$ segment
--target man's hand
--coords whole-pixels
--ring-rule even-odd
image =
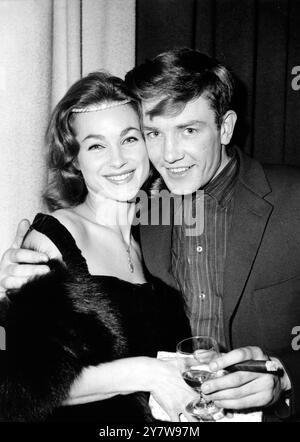
[[[29,220],[23,219],[18,226],[16,236],[12,245],[4,254],[0,263],[0,300],[5,294],[5,290],[19,288],[33,276],[44,274],[49,271],[49,267],[45,265],[34,265],[35,263],[46,262],[49,260],[48,255],[31,250],[21,249],[22,243],[30,225]]]
[[[205,398],[210,401],[215,401],[216,405],[223,408],[232,409],[237,409],[260,408],[273,404],[278,400],[282,392],[290,388],[290,382],[285,372],[282,379],[270,374],[247,372],[240,371],[228,374],[224,376],[209,380],[203,384],[202,389]],[[210,369],[215,372],[224,369],[230,365],[251,359],[258,360],[269,360],[259,347],[244,347],[232,351],[221,356],[210,364]],[[279,364],[281,363],[276,359]]]

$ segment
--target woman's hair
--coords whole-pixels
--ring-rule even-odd
[[[221,126],[223,116],[230,109],[234,87],[234,81],[232,75],[226,68],[212,58],[195,50],[184,48],[171,50],[163,53],[128,72],[125,78],[125,82],[134,93],[139,100],[158,100],[155,106],[147,113],[151,118],[158,115],[173,115],[181,112],[186,104],[190,101],[202,96],[208,99],[211,107],[215,114],[215,120],[218,127]]]
[[[80,109],[105,102],[116,102],[131,99],[129,103],[139,113],[137,101],[128,89],[122,79],[113,76],[103,71],[91,73],[73,84],[60,101],[53,111],[47,132],[49,181],[43,196],[50,210],[55,210],[61,208],[65,208],[77,205],[81,203],[85,200],[87,193],[87,189],[83,177],[81,173],[74,164],[79,152],[80,147],[75,137],[75,133],[72,124],[74,117],[73,109]]]

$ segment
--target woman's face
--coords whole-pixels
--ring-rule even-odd
[[[81,171],[88,190],[92,194],[120,201],[128,201],[134,198],[149,174],[149,162],[144,140],[141,133],[139,119],[137,114],[130,104],[126,104],[102,110],[75,114],[73,125],[80,148],[76,165]]]

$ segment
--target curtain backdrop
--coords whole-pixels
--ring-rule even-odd
[[[239,120],[235,140],[247,152],[262,162],[300,165],[300,77],[295,75],[300,72],[300,0],[137,0],[137,48],[136,59],[138,63],[168,49],[176,47],[191,47],[215,57],[228,66],[238,77],[238,91],[236,99],[236,106],[239,113]]]
[[[86,73],[100,68],[112,71],[115,75],[124,76],[125,72],[134,66],[135,56],[135,0],[0,0],[0,230],[0,257],[12,241],[18,221],[25,217],[31,219],[36,212],[41,209],[41,191],[46,181],[44,136],[52,106],[62,97],[69,85]]]
[[[24,217],[31,218],[41,207],[41,190],[47,178],[46,174],[44,148],[44,134],[52,107],[61,98],[67,87],[81,76],[95,69],[103,68],[121,76],[134,65],[165,50],[175,47],[192,47],[214,56],[231,68],[238,78],[238,93],[236,99],[239,121],[235,137],[237,142],[244,150],[263,162],[300,165],[300,25],[300,0],[0,0],[0,251],[1,255],[13,239],[18,220]]]

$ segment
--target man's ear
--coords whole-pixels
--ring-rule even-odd
[[[237,118],[237,117],[236,113],[232,110],[228,110],[223,117],[220,131],[221,143],[223,145],[228,145],[232,137]]]

